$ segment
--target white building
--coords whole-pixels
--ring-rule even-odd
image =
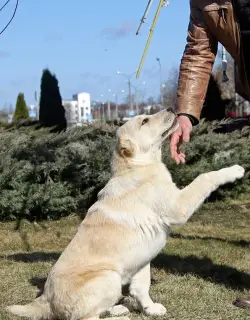
[[[90,94],[85,92],[81,92],[83,93],[74,94],[72,100],[63,100],[63,105],[65,109],[65,114],[67,121],[68,126],[80,125],[82,123],[93,120],[92,119],[90,95]]]
[[[64,107],[65,111],[65,115],[67,122],[68,127],[72,126],[77,125],[78,122],[79,124],[78,111],[78,105],[77,101],[73,100],[63,100],[62,103]]]
[[[80,122],[84,122],[92,119],[91,107],[90,94],[85,92],[81,92],[83,93],[80,93],[73,95],[73,100],[77,101],[78,107],[78,118]]]
[[[32,104],[28,107],[29,117],[32,119],[38,119],[38,111],[39,111],[37,106],[33,104]]]

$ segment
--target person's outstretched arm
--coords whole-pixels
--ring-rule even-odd
[[[198,8],[192,6],[192,0],[190,3],[190,20],[188,30],[187,42],[181,62],[180,69],[177,92],[176,111],[179,117],[179,128],[172,134],[170,143],[171,155],[174,160],[178,163],[185,163],[185,155],[178,150],[178,145],[183,142],[188,142],[190,138],[190,133],[192,130],[192,126],[199,122],[201,110],[204,102],[211,73],[217,52],[218,42],[209,31],[204,21],[202,11]]]

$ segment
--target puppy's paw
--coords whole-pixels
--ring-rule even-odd
[[[129,314],[130,310],[125,306],[120,304],[121,305],[116,305],[110,308],[104,313],[103,312],[102,317],[112,317],[117,316],[117,317]]]
[[[222,169],[225,175],[225,178],[226,182],[234,182],[235,180],[243,178],[245,171],[246,170],[242,167],[238,165],[235,165],[224,169]]]
[[[238,165],[235,165],[231,167],[232,172],[235,177],[235,179],[239,179],[243,178],[244,174],[245,174],[245,170],[242,166]]]
[[[153,304],[147,307],[143,310],[146,315],[151,316],[162,316],[166,314],[166,309],[162,304],[158,303],[153,303]]]

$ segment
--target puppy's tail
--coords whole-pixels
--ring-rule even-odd
[[[48,320],[53,318],[52,312],[48,301],[46,301],[44,297],[40,296],[31,303],[30,303],[26,305],[15,305],[9,306],[5,309],[13,314],[21,317],[25,317],[30,318],[36,320],[44,319],[48,319]]]

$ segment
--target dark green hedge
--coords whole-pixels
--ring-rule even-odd
[[[12,126],[0,126],[0,220],[6,220],[24,218],[29,220],[54,219],[76,212],[84,213],[95,200],[98,192],[105,184],[110,176],[110,159],[117,127],[105,125],[97,125],[71,129],[59,134],[53,134],[46,130],[37,128],[36,125],[27,125]],[[237,197],[241,193],[246,192],[249,183],[250,161],[250,149],[249,126],[242,130],[227,134],[216,134],[212,130],[217,124],[202,123],[193,130],[191,142],[182,147],[186,150],[187,164],[178,166],[170,159],[169,150],[169,141],[165,145],[163,151],[163,158],[171,172],[178,186],[183,187],[194,179],[198,174],[237,163],[243,165],[247,171],[245,179],[232,185],[227,185],[213,195],[214,199]]]

